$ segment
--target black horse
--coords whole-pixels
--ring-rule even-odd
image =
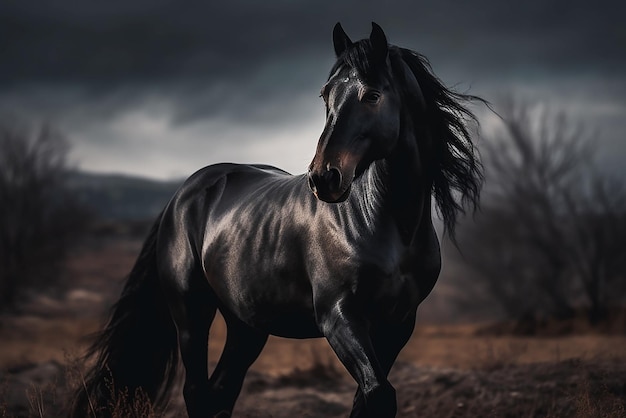
[[[191,176],[173,197],[152,228],[108,324],[90,350],[95,362],[76,400],[74,415],[107,415],[106,409],[121,390],[131,399],[142,393],[162,408],[176,376],[179,352],[186,370],[184,396],[189,417],[230,416],[248,368],[257,358],[270,334],[294,338],[325,337],[358,385],[351,417],[393,417],[396,413],[396,395],[386,376],[414,328],[417,307],[431,291],[440,271],[440,248],[432,222],[432,196],[452,237],[458,213],[476,206],[482,179],[481,168],[465,122],[475,119],[462,103],[475,97],[452,93],[433,75],[425,58],[414,52],[388,44],[383,30],[374,23],[370,38],[353,43],[338,23],[332,33],[337,61],[320,93],[326,104],[326,124],[307,174],[294,176],[270,166],[227,164],[210,165]],[[207,363],[207,341],[210,326],[218,308],[227,322],[227,338],[222,356],[209,378]]]

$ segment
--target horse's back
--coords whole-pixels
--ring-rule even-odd
[[[202,201],[204,205],[208,205],[212,202],[217,202],[226,191],[228,195],[244,197],[248,190],[254,190],[266,183],[277,180],[282,181],[293,179],[292,175],[285,171],[269,165],[263,165],[257,164],[253,165],[230,163],[221,163],[207,166],[195,172],[183,183],[172,198],[166,211],[170,208],[178,212],[185,207],[195,202]]]
[[[221,178],[224,177],[241,175],[253,180],[256,179],[261,180],[264,178],[273,176],[288,177],[292,177],[290,173],[276,167],[268,165],[255,164],[220,163],[207,166],[197,171],[188,178],[183,184],[180,191],[186,191],[183,189],[193,189],[195,185],[204,188],[209,187]]]
[[[214,225],[230,211],[243,203],[250,194],[269,183],[288,180],[294,177],[284,171],[274,167],[265,165],[249,165],[229,163],[221,163],[204,167],[193,174],[183,183],[170,200],[163,212],[158,233],[162,256],[167,259],[174,257],[186,259],[190,263],[200,264],[198,255],[202,252],[210,225]]]

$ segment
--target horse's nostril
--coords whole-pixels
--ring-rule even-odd
[[[342,177],[341,173],[338,168],[333,167],[329,167],[327,171],[324,172],[323,177],[328,187],[329,191],[334,192],[338,192],[341,187]]]
[[[308,172],[308,185],[311,191],[317,196],[328,196],[328,194],[335,194],[341,191],[342,181],[342,175],[339,169],[329,166],[320,173],[312,170]]]

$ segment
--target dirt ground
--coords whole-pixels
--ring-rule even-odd
[[[398,393],[398,417],[626,417],[626,335],[607,335],[590,332],[576,335],[532,337],[484,335],[476,332],[483,324],[435,326],[418,322],[414,335],[401,354],[390,378]],[[131,267],[141,242],[115,239],[89,243],[74,252],[68,263],[67,283],[64,291],[51,295],[35,295],[25,304],[22,314],[0,317],[0,417],[44,416],[49,417],[60,416],[67,392],[72,383],[71,365],[87,346],[85,336],[99,329],[105,311],[116,299],[122,284],[121,280]],[[272,337],[250,372],[234,415],[241,417],[344,417],[348,415],[355,386],[324,340],[293,340]],[[225,324],[219,317],[213,326],[209,343],[210,361],[216,362],[225,337]],[[174,416],[186,416],[179,392],[174,397],[171,410]],[[429,309],[427,303],[420,309]]]

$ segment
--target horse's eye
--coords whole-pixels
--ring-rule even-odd
[[[381,97],[381,93],[377,91],[372,91],[367,92],[363,95],[362,100],[368,103],[374,104],[378,103]]]

